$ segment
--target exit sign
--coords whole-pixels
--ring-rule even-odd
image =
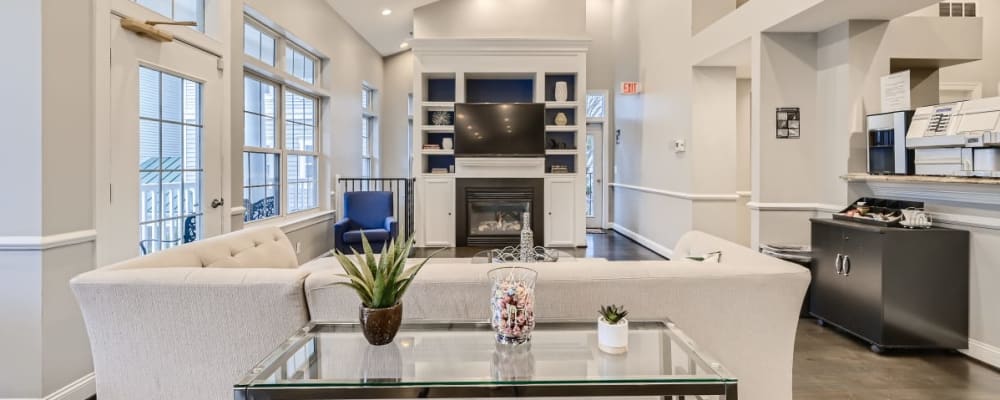
[[[633,82],[629,81],[627,82],[622,82],[620,89],[621,94],[626,95],[635,95],[640,93],[642,89],[640,82]]]

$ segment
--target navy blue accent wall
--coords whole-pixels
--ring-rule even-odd
[[[550,132],[546,134],[546,149],[574,149],[576,148],[575,133],[571,132]],[[560,145],[565,144],[565,148]]]
[[[455,98],[456,84],[454,79],[428,79],[427,90],[427,101],[436,102],[454,102]]]
[[[428,174],[433,168],[448,168],[455,163],[454,160],[454,156],[446,155],[431,155],[427,157],[427,170]]]
[[[534,81],[530,79],[470,79],[466,81],[466,103],[534,103]]]
[[[556,115],[561,112],[567,115],[568,121],[567,125],[576,125],[576,113],[575,109],[547,109],[545,113],[545,120],[546,125],[558,125],[555,123]]]
[[[427,144],[436,144],[441,145],[444,138],[453,138],[453,134],[449,133],[427,133]]]
[[[554,164],[559,164],[568,166],[569,172],[574,173],[576,172],[575,157],[571,155],[550,155],[546,156],[545,165],[546,163],[545,170],[547,172],[551,172],[551,166]]]

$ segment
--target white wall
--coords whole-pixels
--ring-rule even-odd
[[[578,0],[443,0],[416,9],[414,13],[414,37],[423,38],[488,38],[503,37],[528,38],[580,38],[586,35],[586,2]]]
[[[382,177],[409,177],[409,161],[411,153],[408,140],[408,95],[413,91],[413,51],[406,51],[384,58],[384,87],[381,93],[382,105],[380,121]]]
[[[0,89],[15,95],[0,101],[0,116],[9,122],[1,132],[7,144],[0,152],[0,162],[8,171],[8,194],[0,202],[3,225],[0,232],[0,307],[0,352],[6,361],[0,366],[0,397],[42,397],[85,375],[92,369],[88,344],[79,312],[68,286],[69,277],[94,267],[94,247],[91,233],[81,243],[41,246],[43,239],[83,233],[93,228],[94,208],[94,153],[88,150],[94,147],[92,96],[93,59],[91,1],[72,2],[11,0],[0,5],[0,41],[18,60],[0,64]]]
[[[1000,0],[977,0],[977,14],[983,21],[983,33],[984,43],[982,60],[949,67],[942,68],[940,72],[940,79],[942,83],[978,83],[982,85],[982,97],[994,97],[1000,95],[998,91],[998,84],[1000,84]],[[913,13],[914,16],[938,16],[938,6],[935,5]]]

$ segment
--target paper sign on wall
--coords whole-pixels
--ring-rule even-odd
[[[635,95],[641,93],[641,84],[638,82],[626,81],[628,82],[622,82],[620,87],[620,91],[622,95]]]
[[[910,70],[900,72],[881,77],[881,112],[885,113],[890,112],[911,110],[911,99]]]

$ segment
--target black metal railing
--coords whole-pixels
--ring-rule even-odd
[[[393,193],[393,214],[401,228],[399,240],[408,240],[413,237],[414,229],[414,185],[415,179],[411,178],[349,178],[337,177],[337,203],[339,212],[343,215],[343,198],[345,193],[356,192],[384,191]]]

